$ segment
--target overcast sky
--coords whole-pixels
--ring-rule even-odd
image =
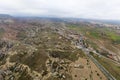
[[[120,0],[0,0],[0,14],[9,14],[17,16],[42,16],[59,17],[69,17],[82,18],[86,18],[103,19],[116,19],[120,20]]]

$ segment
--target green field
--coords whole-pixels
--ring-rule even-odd
[[[100,61],[100,65],[101,64],[114,76],[117,80],[120,80],[120,65],[117,64],[113,62],[112,61],[105,58],[99,57],[98,55],[92,54],[94,58],[96,58],[99,63]]]
[[[79,33],[81,33],[85,35],[85,36],[89,38],[95,39],[106,40],[104,39],[109,40],[113,43],[118,43],[116,44],[120,43],[120,35],[115,32],[115,31],[108,28],[105,28],[93,27],[82,26],[76,25],[68,25],[68,28],[76,31]]]

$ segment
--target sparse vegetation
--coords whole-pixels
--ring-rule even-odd
[[[7,23],[8,24],[1,23],[1,25],[6,25],[3,29],[0,25],[0,70],[2,70],[0,76],[1,77],[2,76],[7,80],[11,78],[11,77],[17,80],[31,80],[35,79],[48,80],[69,80],[82,79],[82,78],[86,80],[93,79],[94,79],[94,75],[92,75],[94,71],[92,68],[96,65],[92,66],[91,60],[84,54],[84,50],[80,50],[85,47],[85,49],[90,48],[94,48],[92,49],[100,51],[99,47],[100,42],[102,42],[106,44],[105,41],[106,40],[113,46],[119,43],[120,39],[118,34],[114,31],[112,32],[107,28],[91,26],[91,24],[89,23],[70,23],[58,21],[58,22],[50,20],[42,19],[38,20],[34,19],[26,19],[22,21],[23,20],[16,19],[16,21],[15,22],[11,24]],[[97,60],[109,70],[115,74],[113,74],[118,80],[120,75],[119,72],[118,74],[120,67],[118,66],[117,66],[111,62],[108,61],[101,58],[97,57],[92,53],[89,53],[92,55],[96,57]],[[99,73],[99,68],[95,67],[97,71],[96,72],[97,77],[99,77],[105,80],[105,76],[101,75],[103,73]],[[79,39],[82,35],[83,39],[81,44]],[[80,45],[81,45],[85,46],[80,49],[79,50]],[[107,54],[103,53],[102,55],[107,56]],[[78,73],[82,73],[83,74],[78,74]],[[82,70],[86,72],[82,72],[82,71]],[[3,73],[8,73],[8,76],[7,74]],[[4,74],[4,76],[2,75],[1,74]],[[106,66],[109,65],[111,66]]]
[[[118,64],[116,64],[113,62],[109,60],[98,56],[94,54],[93,56],[107,69],[114,77],[118,80],[120,79],[120,72],[119,74],[120,69]],[[108,65],[109,65],[109,66],[108,67]]]

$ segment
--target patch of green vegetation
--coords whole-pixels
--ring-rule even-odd
[[[6,57],[0,60],[0,65],[4,65],[6,62]]]
[[[109,35],[109,37],[113,42],[114,43],[119,43],[120,45],[120,35],[116,34],[118,33],[113,32],[109,32],[108,37]]]
[[[6,31],[2,28],[0,28],[0,36],[1,38],[4,33]]]
[[[33,79],[29,74],[25,72],[26,73],[21,74],[19,78],[17,79],[20,80],[33,80]]]
[[[27,36],[25,30],[20,30],[17,34],[17,36],[16,37],[21,40],[24,40]]]
[[[99,38],[100,36],[98,35],[100,34],[95,31],[94,32],[92,31],[91,30],[90,35],[95,38]]]
[[[81,50],[75,50],[74,52],[70,51],[73,52],[69,55],[68,59],[72,61],[74,61],[78,60],[79,57],[83,57],[81,58],[85,57],[85,55],[83,51]]]
[[[30,55],[28,54],[30,53],[24,54],[19,53],[12,56],[11,55],[10,62],[17,62],[27,65],[33,70],[40,72],[43,70],[47,70],[46,69],[45,63],[48,58],[48,57],[45,50],[39,49],[38,50],[34,52]],[[29,55],[29,56],[28,57],[28,55]]]
[[[5,30],[2,28],[0,28],[0,33],[3,33]]]
[[[90,53],[94,56],[93,57],[97,59],[99,63],[100,62],[113,76],[118,80],[120,80],[120,67],[119,69],[120,66],[109,60],[105,58],[99,57],[99,56],[92,53]]]
[[[84,32],[87,28],[82,27],[84,26],[73,24],[69,24],[66,26],[70,29],[77,31],[79,33],[80,32]]]
[[[68,59],[74,61],[72,60],[77,59],[77,56],[75,54],[74,57],[69,57],[73,54],[71,52],[65,51],[60,51],[56,50],[58,51],[52,51],[50,52],[50,56],[57,58],[64,59]]]
[[[80,50],[75,50],[74,52],[70,51],[66,51],[65,49],[65,51],[55,50],[56,51],[52,50],[54,51],[50,51],[50,56],[63,59],[67,59],[73,61],[79,60],[77,59],[80,57],[85,57],[85,54]]]
[[[120,35],[118,34],[113,30],[111,32],[111,29],[107,28],[102,28],[96,27],[92,28],[94,27],[82,26],[82,27],[78,25],[69,25],[68,28],[74,30],[78,32],[80,32],[86,36],[90,38],[99,39],[105,39],[113,41],[111,42],[113,43],[120,44]]]
[[[92,41],[90,40],[86,40],[86,43],[90,45],[93,49],[97,50],[98,46]]]
[[[84,26],[80,25],[81,26],[77,25],[68,25],[68,28],[76,31],[85,35],[89,37],[98,38],[100,38],[100,35],[98,31],[100,29],[94,28],[93,28],[83,25]]]

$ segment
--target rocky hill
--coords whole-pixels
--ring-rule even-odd
[[[80,80],[107,80],[107,78],[85,53],[83,50],[78,48],[77,45],[81,45],[85,48],[93,48],[94,50],[94,45],[93,45],[87,41],[89,38],[90,42],[92,40],[96,40],[93,38],[98,36],[93,32],[93,33],[90,33],[95,37],[87,36],[89,35],[84,35],[85,30],[88,28],[89,24],[87,23],[82,22],[78,23],[65,22],[60,20],[52,19],[24,18],[11,18],[12,22],[13,20],[15,22],[9,23],[1,22],[0,27],[0,80]],[[88,26],[84,29],[82,28],[79,29],[79,26]],[[81,32],[77,31],[81,29],[83,29]],[[100,49],[98,46],[95,50]],[[100,36],[105,34],[103,34],[101,32]],[[118,75],[119,77],[119,72]]]

